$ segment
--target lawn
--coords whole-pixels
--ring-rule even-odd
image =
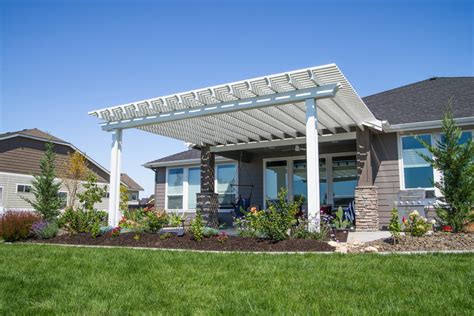
[[[220,254],[139,250],[78,248],[38,245],[5,245],[0,245],[0,314],[73,313],[102,314],[106,313],[161,314],[370,314],[378,313],[391,314],[470,314],[474,308],[474,254],[402,255],[387,256],[363,254],[355,255],[288,255]]]

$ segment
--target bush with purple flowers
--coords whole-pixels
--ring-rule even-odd
[[[59,228],[57,222],[55,221],[50,222],[42,220],[42,221],[35,222],[31,227],[31,230],[35,237],[39,238],[40,239],[48,239],[52,238],[56,236],[59,230]]]

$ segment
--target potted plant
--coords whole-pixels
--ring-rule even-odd
[[[349,231],[350,225],[351,227],[351,222],[347,220],[344,220],[343,215],[343,211],[342,207],[339,207],[332,222],[332,226],[334,227],[334,231],[336,240],[342,242],[347,242]]]

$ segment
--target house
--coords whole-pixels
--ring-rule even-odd
[[[88,164],[89,169],[97,175],[99,185],[108,185],[110,176],[109,171],[81,151],[72,144],[40,130],[35,128],[0,134],[0,212],[6,209],[17,210],[31,209],[31,207],[22,197],[32,198],[31,187],[31,183],[34,175],[40,174],[40,160],[44,157],[45,143],[51,141],[54,145],[54,150],[56,154],[56,167],[58,174],[68,159],[68,153],[79,152],[85,156]],[[137,183],[126,174],[121,174],[121,183],[128,188],[130,204],[138,204],[139,198],[139,191],[144,190]],[[106,209],[108,204],[108,195],[100,203],[95,206],[99,209]],[[63,185],[60,194],[66,202],[69,193]]]
[[[357,229],[361,231],[379,230],[387,225],[392,207],[428,207],[438,193],[433,189],[432,180],[440,177],[439,173],[424,162],[416,153],[424,150],[413,135],[417,134],[426,141],[433,143],[440,138],[441,118],[449,99],[453,99],[453,111],[457,124],[463,128],[463,141],[471,138],[474,125],[474,78],[433,78],[366,97],[361,99],[335,63],[295,71],[245,80],[93,111],[89,114],[103,119],[102,130],[113,132],[112,157],[120,157],[122,131],[129,128],[135,128],[185,141],[192,144],[192,149],[146,163],[144,166],[155,171],[155,204],[157,208],[193,212],[197,207],[210,214],[217,211],[221,218],[227,213],[231,214],[237,197],[249,199],[250,204],[265,208],[267,201],[275,200],[280,187],[288,189],[288,200],[302,198],[310,221],[310,229],[318,229],[320,208],[346,207],[354,201]],[[111,202],[108,212],[115,213],[116,205]]]

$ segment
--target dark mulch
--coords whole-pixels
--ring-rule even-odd
[[[376,247],[380,251],[434,251],[457,250],[474,250],[474,233],[446,233],[438,232],[433,234],[420,237],[402,236],[399,242],[394,245],[391,238],[381,239],[366,243],[361,248],[371,246]]]
[[[167,239],[160,239],[159,235],[155,234],[141,234],[139,240],[134,239],[135,234],[131,233],[126,233],[116,237],[111,237],[107,234],[93,239],[90,234],[64,235],[46,240],[31,240],[31,242],[38,243],[72,244],[77,245],[118,246],[176,249],[210,250],[217,251],[273,251],[306,252],[329,251],[334,251],[335,248],[322,241],[306,239],[296,239],[273,242],[256,238],[230,236],[226,242],[220,243],[216,237],[205,238],[200,242],[196,242],[187,235],[180,237],[172,236]]]

